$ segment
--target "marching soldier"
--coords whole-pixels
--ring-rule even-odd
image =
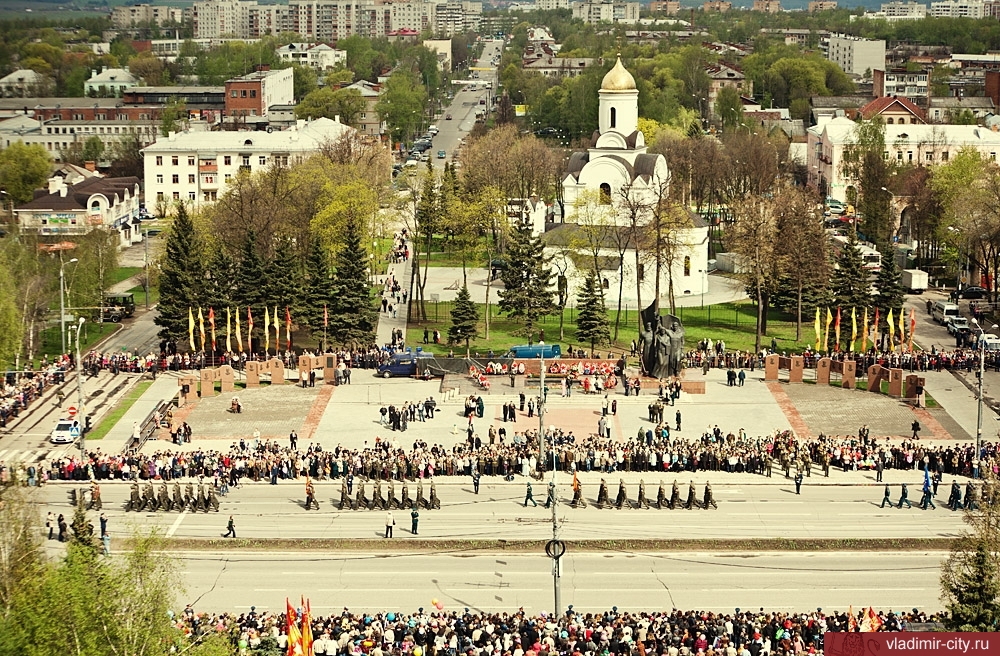
[[[398,509],[399,506],[394,494],[394,482],[390,479],[388,483],[387,505],[389,509]]]
[[[597,502],[598,507],[601,508],[609,507],[610,505],[609,498],[606,481],[602,478],[601,480]]]
[[[669,508],[672,510],[678,507],[679,502],[679,486],[676,478],[673,483],[671,497],[669,504]]]
[[[413,502],[411,500],[408,491],[407,483],[403,479],[401,493],[401,497],[399,502],[400,508],[405,508],[411,506]]]
[[[884,508],[886,505],[893,506],[890,496],[891,493],[889,484],[885,484],[884,495],[880,508]]]
[[[184,511],[184,499],[181,492],[181,488],[179,482],[175,481],[173,485],[173,508],[179,511]]]
[[[314,486],[311,480],[307,478],[305,488],[306,499],[305,502],[305,508],[308,512],[314,505],[317,511],[319,509],[319,505],[316,499]]]
[[[354,510],[359,510],[362,508],[369,509],[369,502],[366,496],[365,483],[363,479],[359,483],[356,497],[356,501],[354,506]]]
[[[619,488],[615,504],[616,508],[620,510],[625,506],[632,507],[628,500],[626,491],[623,479],[620,480]]]
[[[423,489],[423,479],[418,479],[417,484],[417,488],[416,503],[418,507],[429,508],[429,505],[427,501],[424,496]]]
[[[198,487],[198,493],[196,510],[200,510],[207,513],[208,507],[208,502],[206,493],[204,483],[199,482]]]
[[[710,482],[706,482],[704,493],[704,501],[703,505],[704,509],[708,509],[711,504],[711,507],[716,509],[718,508],[717,504],[714,499],[712,488]]]
[[[649,509],[650,505],[645,495],[644,480],[640,479],[638,496],[637,501],[637,506],[641,508]]]
[[[692,479],[689,486],[689,493],[687,501],[685,505],[686,509],[690,509],[699,507],[699,505],[696,496],[696,489]]]
[[[381,489],[381,481],[377,478],[374,484],[373,491],[372,506],[381,510],[386,508],[385,500],[383,499]]]
[[[441,504],[436,492],[436,484],[434,480],[431,480],[430,493],[429,508],[434,509],[441,509]]]
[[[573,489],[573,498],[571,502],[571,507],[575,508],[580,507],[586,507],[587,505],[582,496],[582,487],[577,479],[574,476]]]
[[[185,487],[185,492],[184,507],[194,510],[196,502],[196,498],[194,495],[194,488],[192,483],[188,482]]]
[[[955,511],[963,509],[961,498],[962,496],[961,489],[957,480],[953,480],[953,482],[947,506],[952,510]]]
[[[546,501],[544,505],[545,509],[551,508],[555,501],[555,484],[550,481],[547,487],[547,494]]]
[[[908,499],[908,491],[907,484],[903,483],[901,487],[901,497],[898,504],[897,508],[901,508],[904,503],[906,504],[908,508],[912,508],[912,506]]]
[[[165,481],[161,483],[159,494],[159,508],[166,511],[171,511],[171,506],[168,488]]]
[[[338,510],[343,510],[346,508],[350,508],[351,504],[346,479],[342,479],[340,503],[338,505]]]
[[[207,502],[209,507],[216,512],[219,512],[220,506],[218,499],[215,492],[214,486],[210,485],[208,487],[208,498]],[[206,508],[207,513],[208,508]]]
[[[141,509],[141,505],[139,491],[139,487],[137,482],[133,482],[130,487],[130,501],[128,509],[134,511],[138,511]]]
[[[534,500],[531,482],[527,482],[526,487],[526,494],[524,502],[524,507],[527,507],[529,500],[533,505],[535,507],[537,507],[538,503]]]
[[[965,494],[965,501],[964,505],[966,510],[978,510],[975,487],[970,480],[966,485]]]
[[[144,499],[145,507],[153,511],[157,510],[157,506],[155,496],[153,485],[151,481],[147,481],[146,485],[144,488]]]
[[[663,509],[668,506],[668,501],[666,497],[663,480],[661,479],[659,486],[656,503],[656,509]]]
[[[102,510],[102,503],[100,487],[96,481],[92,481],[91,490],[91,508],[98,511]]]

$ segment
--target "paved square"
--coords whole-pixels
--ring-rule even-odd
[[[189,412],[182,408],[178,416],[192,427],[194,439],[238,440],[242,437],[250,437],[255,429],[260,429],[262,439],[286,439],[293,429],[301,434],[305,421],[321,387],[303,388],[289,384],[278,386],[265,386],[258,389],[242,390],[199,400]],[[228,412],[233,396],[238,396],[243,406],[243,412],[239,414]]]

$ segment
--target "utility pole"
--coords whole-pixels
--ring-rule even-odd
[[[540,353],[540,380],[538,410],[539,425],[538,446],[539,451],[538,456],[538,463],[543,466],[546,461],[545,454],[544,419],[544,406],[546,398],[545,389],[545,376],[544,341],[539,341]],[[542,480],[544,473],[544,469],[539,475],[539,479]]]
[[[144,244],[144,258],[145,280],[145,309],[149,310],[150,306],[149,301],[149,264],[148,241],[149,237],[148,232],[148,228],[144,228],[144,234],[143,238]]]
[[[84,407],[84,402],[82,386],[82,365],[80,347],[80,332],[85,321],[85,317],[80,317],[76,329],[76,357],[77,391],[78,396],[77,409],[78,407],[77,416],[81,419],[77,422],[80,427],[80,433],[79,442],[80,448],[81,466],[85,466],[86,454],[85,443],[86,411]]]

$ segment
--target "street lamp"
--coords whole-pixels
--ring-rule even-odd
[[[983,389],[985,350],[985,330],[979,326],[978,341],[979,339],[979,370],[977,416],[977,428],[975,446],[975,452],[972,465],[973,464],[972,479],[980,478],[980,473],[979,469],[982,432]],[[974,317],[971,322],[978,327],[979,323]],[[995,330],[1000,327],[993,324],[991,329]]]
[[[67,263],[60,263],[60,316],[61,338],[61,355],[65,354],[67,345],[66,340],[65,313],[65,294],[64,273],[65,265],[79,262],[77,258],[73,258]]]

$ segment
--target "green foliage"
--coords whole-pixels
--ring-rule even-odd
[[[514,231],[505,256],[506,268],[500,273],[505,288],[499,292],[500,300],[499,307],[510,316],[524,321],[525,334],[530,335],[535,324],[540,318],[557,310],[553,292],[550,288],[553,275],[551,265],[551,257],[544,254],[544,246],[540,238],[532,237],[530,224],[522,223]]]
[[[305,98],[308,94],[314,91],[317,87],[318,76],[314,69],[310,67],[297,64],[292,64],[293,74],[293,97],[300,100]]]
[[[743,116],[743,105],[739,92],[735,89],[731,87],[723,87],[718,93],[715,106],[715,114],[719,116],[724,130],[731,130],[736,128],[742,124]]]
[[[845,147],[842,168],[845,177],[856,183],[858,198],[856,203],[858,214],[864,217],[859,227],[867,237],[881,249],[889,244],[893,225],[892,206],[893,194],[887,190],[895,170],[894,160],[883,157],[888,148],[885,139],[885,125],[877,118],[872,120],[862,121],[857,124],[852,142]]]
[[[596,274],[592,271],[586,278],[583,286],[578,293],[577,303],[578,313],[576,321],[578,339],[590,344],[590,352],[594,351],[595,345],[599,344],[603,345],[610,342],[610,335],[609,322],[602,288]]]
[[[159,337],[180,342],[188,333],[188,309],[198,307],[205,296],[205,283],[202,244],[184,204],[179,202],[176,207],[176,214],[167,238],[166,251],[160,266],[159,288],[160,300],[155,323],[160,326]]]
[[[901,280],[901,272],[896,264],[892,249],[888,248],[881,254],[881,266],[874,283],[876,291],[873,301],[875,306],[882,309],[886,317],[888,309],[897,309],[902,307],[905,295]]]
[[[380,118],[387,123],[393,141],[397,142],[407,140],[422,126],[427,95],[426,90],[412,73],[402,70],[397,70],[388,79],[376,105],[376,110]]]
[[[831,287],[836,303],[843,307],[854,307],[860,310],[871,305],[867,272],[864,268],[856,235],[851,230],[848,244],[843,247],[836,261],[837,267],[833,273],[831,280]]]
[[[17,303],[17,286],[13,274],[4,254],[0,252],[0,362],[6,363],[12,361],[19,350],[24,332],[21,311]]]
[[[301,281],[302,275],[292,239],[286,236],[280,236],[275,249],[275,255],[269,268],[268,285],[265,291],[265,296],[271,304],[279,306],[279,317],[284,320],[284,308],[288,307],[293,317],[297,317],[302,293]]]
[[[316,237],[310,240],[310,250],[305,269],[305,279],[303,283],[303,301],[301,314],[295,320],[297,324],[305,324],[310,330],[312,336],[319,339],[324,333],[324,308],[330,309],[333,304],[333,295],[327,251],[323,248],[321,239]]]
[[[362,242],[362,227],[357,220],[349,220],[345,226],[342,247],[335,257],[335,266],[332,286],[332,302],[330,316],[330,334],[336,343],[347,346],[368,346],[374,342],[377,320],[368,283],[368,262],[367,251]]]
[[[451,318],[451,325],[448,330],[448,342],[458,344],[464,342],[468,352],[470,345],[470,341],[478,337],[478,330],[479,314],[477,305],[473,303],[467,286],[463,285],[456,297],[455,302],[450,312]]]
[[[170,132],[176,132],[183,129],[187,119],[187,111],[186,104],[182,101],[172,101],[163,108],[161,113],[160,124],[160,128],[161,136],[168,136]]]
[[[296,116],[300,118],[316,118],[325,117],[331,119],[339,116],[342,123],[349,125],[355,125],[358,118],[365,109],[365,100],[357,89],[344,88],[336,89],[325,87],[313,91],[306,95],[296,107]]]
[[[41,144],[25,145],[21,140],[11,144],[0,152],[0,183],[11,201],[17,205],[25,203],[31,200],[35,189],[43,186],[49,176],[51,159],[48,153]]]

